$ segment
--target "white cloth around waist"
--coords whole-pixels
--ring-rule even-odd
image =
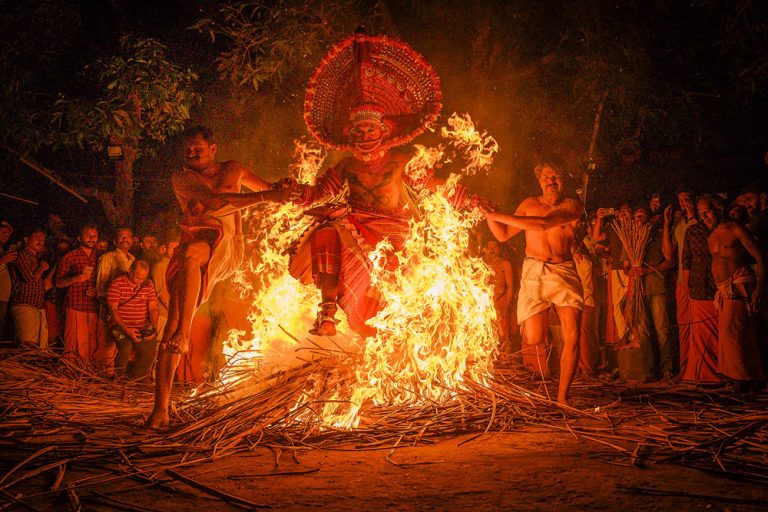
[[[547,309],[552,305],[571,307],[582,309],[584,304],[582,286],[574,261],[568,261],[557,263],[551,263],[528,257],[523,262],[521,277],[521,283],[518,298],[517,311],[518,323],[522,324],[527,319]]]

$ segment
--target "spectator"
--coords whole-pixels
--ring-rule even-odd
[[[60,215],[52,212],[47,215],[46,229],[48,245],[49,243],[48,251],[51,255],[54,251],[54,247],[50,244],[59,244],[62,240],[67,242],[70,246],[72,243],[72,239],[65,233],[65,225]]]
[[[166,275],[169,263],[179,244],[179,234],[174,232],[170,234],[165,244],[167,248],[167,254],[163,256],[152,268],[151,274],[158,298],[158,341],[162,341],[165,326],[167,322],[168,314],[168,307],[170,298],[170,294],[167,286]]]
[[[649,203],[648,212],[649,222],[655,225],[661,225],[662,219],[662,205],[661,194],[658,192],[654,192],[651,196]]]
[[[607,254],[610,270],[608,274],[608,302],[606,320],[606,330],[605,339],[607,344],[620,344],[625,338],[627,334],[627,325],[623,313],[621,305],[627,290],[628,279],[623,270],[622,245],[618,236],[610,226],[615,220],[614,212],[600,207],[597,211],[597,216],[593,231],[593,240],[599,244],[607,244]],[[624,204],[619,208],[617,217],[629,222],[632,218],[632,209],[628,204]]]
[[[107,321],[108,311],[106,300],[108,286],[118,277],[128,273],[135,258],[129,251],[133,238],[133,233],[130,227],[119,227],[116,231],[115,241],[116,249],[105,253],[98,258],[96,276],[96,297],[98,301],[99,313],[97,332],[97,347],[94,357],[94,367],[108,376],[114,375],[114,363],[117,349],[113,338],[108,332]]]
[[[762,187],[753,185],[744,189],[736,200],[739,205],[744,206],[749,217],[749,221],[747,226],[752,235],[756,238],[761,249],[765,253],[768,248],[768,195]]]
[[[491,268],[494,273],[494,303],[497,315],[497,324],[501,343],[499,352],[507,356],[512,356],[511,337],[511,300],[514,293],[514,279],[512,266],[509,260],[501,256],[501,247],[498,241],[494,239],[487,242],[484,249],[484,260]]]
[[[63,339],[65,319],[64,320],[63,304],[66,291],[55,286],[55,276],[58,264],[64,256],[70,249],[70,240],[61,237],[52,247],[48,239],[49,254],[51,269],[46,279],[50,281],[50,288],[47,289],[45,300],[46,317],[48,326],[49,347],[53,346],[58,343]]]
[[[712,261],[712,272],[717,288],[715,301],[719,312],[719,326],[718,373],[734,382],[734,389],[737,394],[762,389],[764,376],[759,343],[759,314],[760,300],[764,283],[764,258],[753,236],[743,227],[732,221],[723,221],[723,212],[718,202],[713,196],[705,195],[699,202],[699,215],[710,231],[708,246]],[[757,275],[750,266],[751,260],[756,261]]]
[[[741,205],[739,205],[737,201],[733,201],[729,206],[727,214],[728,219],[738,223],[746,227],[749,223],[749,216],[745,207]]]
[[[93,225],[84,225],[78,238],[80,246],[66,254],[58,265],[55,282],[59,288],[67,288],[64,304],[65,318],[64,357],[77,358],[86,363],[92,363],[96,345],[98,312],[95,285],[97,254],[95,248],[98,237],[98,229]]]
[[[11,224],[4,220],[0,222],[0,339],[6,339],[9,310],[8,308],[12,290],[12,286],[10,274],[7,265],[17,259],[18,252],[14,250],[6,251],[6,247],[13,231]]]
[[[156,236],[153,234],[146,234],[142,236],[141,235],[139,249],[135,253],[136,259],[141,259],[147,262],[151,268],[161,259],[158,250],[158,244]]]
[[[50,266],[39,258],[45,251],[45,242],[46,236],[42,228],[33,228],[24,239],[24,243],[18,254],[18,258],[11,264],[13,280],[13,290],[11,300],[11,307],[14,323],[14,339],[20,343],[30,343],[45,349],[48,341],[47,324],[44,306],[45,287],[43,278],[43,274]]]
[[[657,380],[662,376],[673,377],[673,368],[672,345],[670,341],[668,307],[666,294],[665,275],[675,264],[674,259],[663,250],[664,239],[663,230],[657,225],[653,225],[642,266],[630,269],[628,260],[623,264],[630,278],[642,277],[644,299],[646,310],[650,315],[653,331],[649,323],[649,318],[642,319],[637,326],[637,330],[644,366],[645,380],[649,382]],[[634,221],[641,225],[648,223],[648,216],[644,207],[634,210]]]
[[[598,313],[595,297],[594,273],[592,256],[584,243],[576,241],[573,245],[573,256],[577,271],[582,284],[584,300],[584,305],[581,315],[579,350],[579,363],[578,367],[584,376],[591,378],[596,378],[599,359]]]
[[[717,373],[718,343],[718,314],[714,304],[715,285],[711,270],[711,258],[707,242],[711,229],[702,221],[688,227],[685,234],[682,261],[682,269],[685,274],[683,282],[687,283],[690,308],[690,344],[685,365],[681,364],[682,381],[697,384],[717,384],[723,380]],[[697,202],[697,211],[707,213],[717,207],[712,196],[704,195]]]
[[[157,299],[153,282],[148,278],[150,267],[145,260],[135,260],[131,266],[129,274],[117,277],[109,286],[106,299],[110,314],[111,333],[117,345],[117,355],[114,362],[115,372],[119,375],[124,375],[131,379],[138,379],[148,376],[155,359],[157,348],[157,322],[158,318]]]
[[[686,368],[688,352],[691,342],[691,308],[688,294],[689,286],[685,280],[687,275],[682,266],[682,252],[687,229],[698,222],[696,217],[692,193],[689,189],[683,188],[678,191],[677,197],[680,208],[683,213],[683,219],[675,225],[673,232],[673,241],[677,251],[677,276],[675,289],[676,307],[676,317],[678,328],[679,350],[679,366],[681,370]]]

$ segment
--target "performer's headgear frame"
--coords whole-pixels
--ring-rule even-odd
[[[335,45],[322,60],[311,77],[305,98],[304,115],[310,133],[323,144],[334,149],[353,150],[348,135],[353,124],[363,120],[376,120],[386,124],[391,132],[383,147],[393,147],[407,143],[423,132],[427,125],[435,121],[442,107],[439,79],[431,65],[418,53],[403,42],[382,36],[374,36],[358,33]]]

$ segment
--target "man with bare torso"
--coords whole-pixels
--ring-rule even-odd
[[[500,337],[500,352],[504,355],[511,355],[511,305],[514,289],[512,264],[509,260],[501,256],[501,246],[497,240],[489,240],[486,244],[483,252],[484,259],[494,272],[494,289],[493,294]]]
[[[581,283],[572,258],[572,244],[575,239],[578,221],[584,210],[581,201],[564,197],[564,172],[561,166],[553,162],[545,162],[534,168],[543,195],[526,198],[512,215],[486,211],[488,225],[498,240],[504,241],[525,230],[526,254],[522,271],[517,312],[518,322],[523,325],[523,361],[532,361],[535,372],[547,375],[546,345],[548,328],[548,313],[550,306],[554,306],[561,322],[563,335],[563,348],[561,357],[558,403],[568,404],[568,393],[575,374],[579,355],[580,316],[583,303]]]
[[[759,319],[760,301],[764,283],[764,258],[755,240],[744,227],[734,221],[723,221],[723,208],[718,198],[705,194],[699,199],[697,206],[700,219],[711,230],[707,241],[712,261],[712,272],[717,288],[715,300],[719,313],[719,339],[717,372],[733,382],[737,393],[760,390],[764,379],[759,341]],[[756,264],[756,274],[750,265],[753,260]]]
[[[366,105],[352,110],[349,137],[352,153],[324,173],[314,186],[294,184],[292,192],[296,203],[308,206],[322,199],[337,196],[347,187],[349,192],[346,203],[333,203],[307,212],[316,217],[317,223],[301,240],[291,258],[290,271],[293,276],[305,283],[314,282],[320,290],[322,300],[314,327],[309,331],[313,335],[335,336],[337,320],[335,316],[338,306],[344,311],[349,325],[357,334],[372,336],[376,331],[366,323],[381,307],[380,299],[371,286],[368,252],[386,237],[396,251],[400,251],[410,230],[409,221],[415,206],[415,190],[425,187],[433,192],[442,181],[429,175],[418,181],[410,178],[404,171],[410,155],[393,151],[387,145],[393,127],[376,105]],[[467,198],[462,187],[458,186],[450,199],[455,206],[464,204]],[[391,256],[388,264],[396,265],[396,258]]]
[[[170,295],[168,319],[158,353],[155,401],[154,408],[146,424],[150,429],[168,425],[168,404],[175,371],[182,355],[188,352],[192,319],[196,310],[208,297],[215,284],[231,276],[243,261],[244,249],[240,210],[264,200],[278,199],[279,192],[270,190],[270,184],[258,176],[250,169],[235,161],[217,162],[216,157],[217,146],[210,130],[201,126],[186,130],[182,137],[185,167],[172,175],[173,188],[181,207],[183,216],[181,226],[185,234],[168,267],[167,284]],[[247,194],[239,193],[242,185],[257,192]]]

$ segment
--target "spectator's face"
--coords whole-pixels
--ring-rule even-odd
[[[737,197],[737,203],[745,208],[747,212],[751,216],[755,214],[755,213],[759,211],[759,195],[754,192],[747,192]]]
[[[541,171],[539,179],[539,183],[543,193],[546,194],[554,194],[559,196],[563,191],[564,184],[562,175],[557,171],[546,165]]]
[[[203,171],[212,167],[215,162],[215,156],[217,148],[216,144],[210,144],[204,139],[202,135],[198,134],[184,141],[183,147],[185,164],[195,170]]]
[[[148,269],[142,266],[135,266],[131,274],[131,278],[134,283],[139,284],[145,281],[148,277],[149,273]]]
[[[679,205],[682,211],[687,213],[690,211],[691,216],[694,212],[693,211],[694,207],[692,201],[691,195],[687,192],[682,192],[677,195]]]
[[[37,253],[43,252],[45,248],[45,241],[46,237],[45,233],[41,232],[34,232],[28,237],[24,237],[25,245]]]
[[[81,233],[79,239],[82,245],[90,249],[94,249],[98,240],[98,230],[91,228],[85,228]]]
[[[53,231],[58,231],[63,230],[64,224],[59,214],[48,214],[48,227]]]
[[[145,250],[156,250],[158,245],[157,240],[154,236],[144,236],[141,240],[141,248]]]
[[[124,252],[128,252],[132,244],[133,240],[133,234],[131,230],[119,230],[117,234],[115,241],[116,247],[120,250]]]
[[[711,230],[716,226],[717,222],[717,214],[708,201],[700,201],[697,205],[699,217],[707,228]]]
[[[660,197],[657,196],[653,196],[650,201],[649,205],[650,209],[652,212],[656,212],[660,210],[661,206],[661,201]]]
[[[745,214],[745,210],[743,206],[738,205],[734,205],[729,209],[728,213],[728,217],[732,220],[738,222],[742,222]]]
[[[625,204],[620,207],[619,212],[619,218],[623,219],[627,221],[631,220],[633,216],[632,210],[630,206]]]
[[[167,243],[167,253],[169,257],[172,257],[176,249],[179,245],[179,241],[172,241]]]
[[[492,240],[487,242],[484,251],[487,256],[499,256],[500,250],[498,242]]]
[[[682,221],[683,217],[683,212],[680,210],[676,210],[673,212],[674,222],[676,224]]]
[[[12,233],[12,229],[6,226],[2,226],[1,228],[0,226],[0,245],[2,245],[6,244],[9,240]]]
[[[638,208],[634,213],[634,221],[640,225],[645,225],[648,221],[648,216],[646,210],[642,208]]]

